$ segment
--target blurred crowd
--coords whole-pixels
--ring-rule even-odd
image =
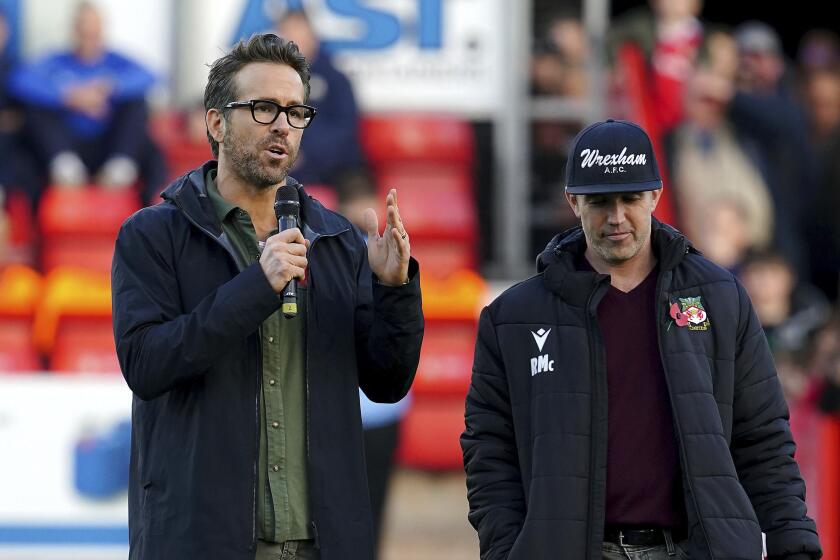
[[[644,103],[655,108],[643,124],[657,136],[660,165],[664,168],[673,221],[703,253],[737,275],[749,291],[773,349],[787,397],[792,404],[807,402],[830,412],[840,411],[840,315],[838,311],[838,282],[840,278],[840,37],[831,30],[814,29],[802,37],[795,57],[786,55],[778,31],[762,21],[747,21],[731,27],[703,20],[701,0],[655,0],[624,14],[611,23],[606,56],[610,65],[609,114],[640,121],[637,106]],[[532,94],[582,100],[589,94],[586,67],[589,62],[586,35],[578,13],[562,10],[534,26],[538,34],[532,66]],[[549,229],[555,230],[575,224],[561,197],[567,145],[581,124],[574,122],[539,122],[534,125],[533,203],[554,208]],[[626,51],[628,45],[644,58],[644,99],[628,99],[627,82],[640,77],[628,74]]]
[[[5,209],[8,196],[23,197],[34,214],[46,190],[96,188],[136,192],[143,204],[155,204],[168,181],[211,158],[207,142],[203,102],[197,99],[182,110],[165,108],[150,112],[147,100],[152,89],[160,83],[160,77],[136,61],[109,48],[105,40],[107,23],[100,7],[94,1],[81,0],[76,6],[71,26],[71,43],[68,48],[29,60],[15,58],[9,44],[9,21],[0,8],[0,201],[0,253],[8,233]],[[308,18],[304,12],[282,13],[270,31],[296,42],[311,64],[311,103],[318,107],[318,125],[307,131],[292,175],[306,185],[324,185],[341,190],[346,182],[370,181],[358,138],[359,114],[349,79],[334,67],[331,57],[320,50],[320,42]],[[359,189],[350,186],[350,196]]]

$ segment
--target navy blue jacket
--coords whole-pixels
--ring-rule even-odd
[[[175,181],[163,194],[164,203],[138,211],[123,224],[117,240],[112,272],[114,329],[118,356],[125,379],[134,394],[129,499],[130,558],[153,560],[197,558],[254,559],[258,439],[258,397],[262,379],[259,327],[281,304],[257,262],[240,270],[233,249],[216,218],[204,184],[205,173],[217,163],[210,162]],[[311,510],[322,560],[373,558],[372,524],[364,462],[358,386],[374,401],[395,402],[407,394],[417,366],[424,327],[416,260],[411,262],[408,285],[386,288],[373,280],[362,235],[344,218],[325,209],[298,185],[306,236],[310,238],[306,348],[308,468]]]
[[[466,471],[471,522],[478,532],[482,560],[600,559],[604,531],[608,413],[605,352],[597,321],[597,306],[609,286],[609,276],[575,270],[574,261],[587,247],[580,227],[555,238],[538,260],[541,273],[509,289],[481,313],[471,386],[466,401],[466,428],[461,439]],[[660,264],[655,311],[660,351],[670,395],[679,452],[689,529],[689,556],[693,559],[759,560],[762,552],[761,531],[766,533],[770,558],[803,553],[818,558],[820,549],[814,522],[806,516],[804,484],[793,456],[795,447],[790,433],[787,409],[766,340],[747,294],[733,276],[697,253],[681,233],[654,221],[651,241]],[[671,305],[696,296],[708,316],[699,324],[678,325],[670,314]],[[545,336],[542,349],[534,339]],[[626,328],[635,328],[630,316]]]

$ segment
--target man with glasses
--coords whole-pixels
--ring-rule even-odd
[[[115,338],[122,371],[134,395],[129,501],[130,558],[135,559],[180,558],[270,559],[371,559],[373,548],[357,391],[360,386],[372,400],[394,403],[407,393],[417,366],[423,329],[417,261],[410,258],[409,239],[398,212],[396,190],[387,194],[387,223],[381,236],[375,211],[366,211],[368,244],[346,219],[325,209],[287,174],[297,155],[303,131],[315,121],[316,109],[306,104],[309,90],[308,64],[295,45],[266,33],[241,42],[212,65],[205,93],[207,134],[215,159],[178,179],[163,192],[164,203],[140,211],[124,223],[117,240],[113,270],[113,305]],[[278,232],[273,204],[279,187],[292,187],[299,194],[301,227]],[[282,290],[294,278],[298,283],[298,315],[289,319],[280,312]]]

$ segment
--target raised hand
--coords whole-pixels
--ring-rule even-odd
[[[368,237],[368,256],[371,269],[382,284],[393,286],[405,284],[408,280],[408,269],[410,253],[410,245],[409,238],[399,214],[396,189],[391,189],[386,198],[386,224],[382,235],[379,234],[379,221],[374,209],[368,208],[365,212],[365,220]]]

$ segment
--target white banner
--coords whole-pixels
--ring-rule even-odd
[[[238,31],[247,36],[256,31],[272,31],[274,18],[290,7],[305,9],[325,48],[333,52],[338,67],[349,75],[361,107],[366,112],[395,111],[428,111],[458,113],[466,116],[489,117],[501,107],[504,74],[503,57],[509,35],[505,31],[506,14],[519,7],[514,3],[501,0],[242,0],[236,3],[225,0],[183,0],[179,12],[189,17],[176,20],[179,96],[183,99],[200,99],[206,81],[207,66],[229,49]]]
[[[22,544],[127,544],[127,474],[130,439],[128,424],[131,412],[131,394],[121,375],[94,375],[21,374],[17,375],[0,375],[0,527],[0,550]]]
[[[505,33],[504,29],[505,11],[516,7],[501,0],[441,0],[439,15],[432,9],[422,10],[423,0],[392,0],[368,3],[386,8],[399,20],[399,39],[390,46],[341,50],[336,54],[336,64],[351,77],[362,110],[370,112],[411,110],[452,112],[477,117],[488,117],[501,108]],[[331,37],[346,37],[357,25],[345,18],[341,20],[327,14],[328,25],[323,25],[324,29],[337,31]]]

